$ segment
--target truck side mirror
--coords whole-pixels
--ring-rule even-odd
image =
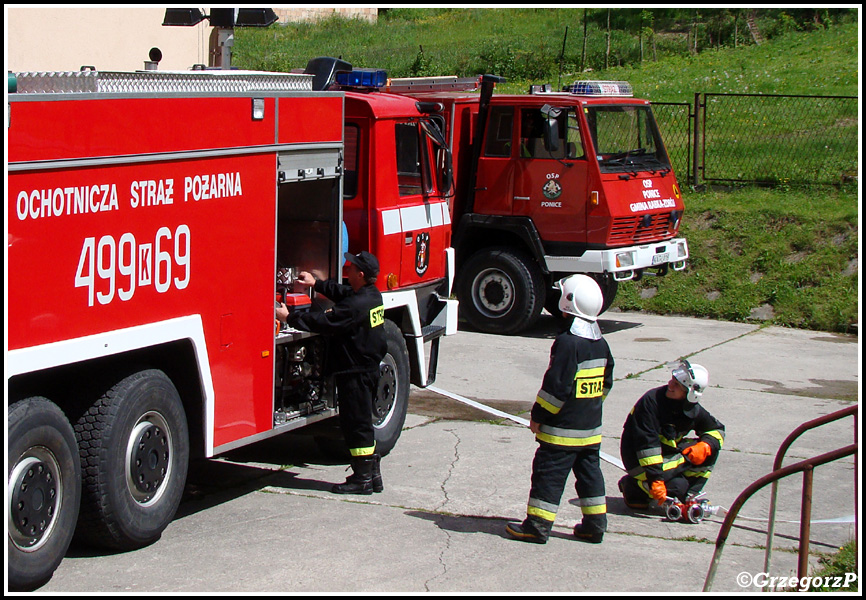
[[[558,118],[563,110],[546,104],[540,109],[544,119],[543,131],[545,148],[551,153],[556,153],[559,149],[559,142],[560,138],[558,128],[559,123]]]
[[[445,196],[452,196],[453,176],[453,169],[452,154],[444,134],[444,121],[435,117],[421,120],[421,125],[426,134],[433,140],[437,148],[437,163],[441,170],[439,177],[440,192]],[[432,111],[423,111],[421,104],[435,104],[418,102],[420,112],[441,112],[443,106],[439,103],[434,103],[438,106],[438,110]]]
[[[441,191],[444,196],[449,196],[453,195],[452,189],[454,184],[453,177],[453,170],[452,153],[448,147],[445,147],[441,150],[444,152],[443,169],[441,187]]]

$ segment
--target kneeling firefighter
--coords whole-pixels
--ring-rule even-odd
[[[628,507],[640,509],[647,508],[653,498],[660,506],[670,497],[683,502],[696,496],[705,485],[717,460],[724,441],[725,426],[698,403],[708,384],[708,370],[702,366],[683,360],[674,366],[668,384],[648,391],[639,399],[626,419],[621,440],[621,456],[628,474],[619,480],[619,488]],[[699,439],[684,438],[691,431],[695,432]]]

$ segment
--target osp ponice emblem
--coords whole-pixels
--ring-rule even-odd
[[[555,180],[551,179],[552,180],[547,181],[543,187],[542,190],[545,197],[552,200],[558,198],[562,192],[562,188],[560,184]]]
[[[416,247],[415,268],[416,272],[419,276],[424,274],[427,270],[429,266],[429,260],[430,250],[429,246],[430,240],[430,234],[427,232],[417,234],[416,239]]]

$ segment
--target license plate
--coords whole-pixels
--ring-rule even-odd
[[[665,252],[666,253],[661,253],[655,254],[652,258],[652,264],[655,265],[664,263],[668,262],[669,257],[669,253]]]

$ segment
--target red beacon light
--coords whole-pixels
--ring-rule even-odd
[[[364,88],[375,89],[384,87],[387,82],[387,71],[380,69],[353,69],[352,71],[344,72],[338,72],[336,75],[336,82],[340,87],[357,88]]]

